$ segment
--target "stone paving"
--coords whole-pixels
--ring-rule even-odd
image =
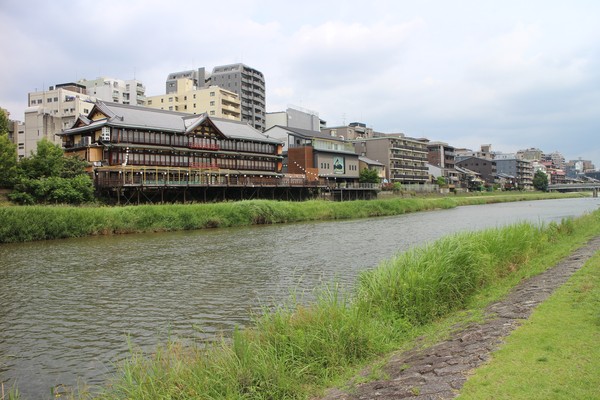
[[[552,292],[566,282],[570,276],[582,266],[600,247],[600,237],[596,237],[587,244],[544,273],[521,282],[506,298],[487,307],[485,322],[478,324],[472,324],[454,333],[450,339],[423,350],[417,349],[393,355],[383,368],[389,379],[357,384],[350,384],[348,389],[330,389],[322,400],[407,399],[423,400],[436,399],[448,399],[456,397],[471,371],[490,358],[490,353],[500,347],[505,337],[530,315],[535,307],[549,297]]]

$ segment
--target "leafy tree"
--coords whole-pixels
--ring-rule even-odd
[[[441,186],[445,186],[446,185],[446,181],[445,177],[441,176],[439,176],[436,181],[437,185]]]
[[[37,143],[36,153],[28,157],[21,160],[20,167],[25,177],[32,179],[37,179],[46,177],[59,176],[62,172],[65,161],[64,153],[60,146],[52,143],[45,138]]]
[[[62,148],[45,140],[38,142],[36,154],[22,160],[19,164],[21,175],[19,181],[14,187],[14,191],[8,196],[12,201],[22,204],[49,203],[59,203],[78,204],[93,201],[94,197],[92,180],[85,170],[86,162],[78,157],[64,157]]]
[[[548,189],[548,176],[543,171],[539,170],[535,173],[533,180],[533,185],[535,189],[541,191],[546,192]]]
[[[377,170],[365,168],[360,171],[359,178],[359,182],[362,183],[379,183],[380,181]]]
[[[8,134],[10,121],[7,114],[6,115],[6,111],[0,108],[0,134]]]
[[[17,161],[17,153],[16,146],[8,137],[8,133],[0,133],[0,187],[12,188],[17,179],[18,174]]]

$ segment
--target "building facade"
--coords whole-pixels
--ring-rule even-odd
[[[195,114],[207,113],[210,117],[231,119],[238,121],[241,119],[240,101],[238,95],[235,93],[216,86],[202,87],[199,88],[193,85],[193,80],[186,78],[175,79],[177,91],[163,95],[153,96],[149,96],[146,103],[147,107],[164,110],[181,112]]]
[[[242,63],[219,66],[215,67],[210,76],[209,81],[210,85],[216,85],[227,90],[237,93],[240,98],[241,104],[241,117],[242,121],[246,122],[256,129],[262,131],[266,130],[266,96],[265,79],[263,73]]]
[[[533,184],[534,168],[531,161],[519,159],[514,154],[511,156],[503,157],[498,155],[494,160],[496,164],[496,170],[498,174],[505,174],[514,177],[515,181],[514,184],[517,189],[528,190],[533,189]]]
[[[73,127],[60,134],[66,154],[78,155],[93,165],[92,169],[97,187],[119,190],[126,188],[164,188],[175,187],[184,188],[216,185],[243,184],[246,180],[259,179],[263,182],[270,181],[275,182],[282,174],[282,143],[267,137],[245,123],[223,119],[212,118],[204,114],[198,115],[111,103],[98,102],[87,116],[81,116]]]
[[[353,122],[346,126],[329,127],[321,129],[322,132],[329,135],[338,137],[347,140],[351,140],[366,139],[373,138],[375,134],[372,128],[366,126],[366,124],[357,122]]]
[[[353,183],[358,182],[359,174],[359,156],[355,153],[352,143],[330,135],[326,135],[321,132],[288,127],[274,126],[264,133],[270,137],[284,142],[284,153],[286,157],[287,173],[305,175],[308,180],[319,181],[324,184],[333,183]]]
[[[26,157],[35,152],[37,148],[37,142],[45,138],[49,141],[56,144],[62,144],[61,139],[56,134],[67,128],[71,127],[80,115],[90,113],[97,98],[86,94],[86,86],[75,83],[65,83],[52,86],[46,91],[28,92],[28,103],[29,107],[25,109],[24,122],[25,126],[24,135],[18,139],[18,157]]]
[[[289,107],[284,111],[266,113],[266,129],[270,129],[272,127],[277,125],[287,127],[298,128],[313,131],[321,131],[325,126],[327,121],[320,119],[317,112],[299,108],[297,107]]]
[[[139,80],[124,80],[104,77],[100,77],[94,80],[90,80],[82,79],[77,82],[86,87],[86,94],[93,97],[107,102],[111,101],[115,103],[137,105],[142,106],[146,104],[145,89],[144,85]]]
[[[465,169],[478,173],[481,178],[488,185],[492,185],[495,183],[497,174],[496,161],[491,159],[485,158],[474,157],[470,157],[463,160],[456,162],[456,166]]]
[[[367,139],[354,140],[355,151],[359,154],[384,164],[386,171],[386,178],[390,183],[399,182],[405,184],[420,184],[428,182],[429,178],[427,163],[427,148],[424,142],[398,134],[394,136],[390,135],[386,137],[379,137]]]
[[[214,86],[218,86],[223,89],[236,93],[239,97],[241,104],[241,120],[249,124],[256,129],[262,131],[266,130],[266,97],[265,80],[264,76],[261,72],[242,63],[238,63],[214,67],[211,74],[206,73],[205,68],[200,68],[193,70],[174,72],[169,74],[166,81],[166,94],[176,93],[181,91],[181,85],[189,85],[199,88]],[[192,83],[184,83],[187,79]]]

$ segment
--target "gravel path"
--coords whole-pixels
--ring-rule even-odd
[[[530,315],[535,307],[549,297],[552,292],[566,282],[596,251],[600,250],[600,237],[596,237],[587,244],[545,272],[522,282],[504,299],[489,306],[486,310],[485,322],[478,324],[472,324],[453,334],[450,339],[423,350],[418,349],[393,355],[383,369],[390,379],[351,385],[351,389],[331,389],[322,400],[405,399],[449,399],[457,396],[470,371],[478,367],[490,357],[490,353],[500,347],[505,337]]]

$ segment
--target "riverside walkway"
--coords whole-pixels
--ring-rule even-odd
[[[596,237],[553,267],[541,274],[523,281],[516,287],[501,301],[491,304],[486,310],[485,322],[471,325],[458,330],[447,340],[425,349],[416,349],[393,355],[383,369],[389,379],[356,384],[350,382],[349,389],[330,389],[323,400],[410,399],[422,400],[437,399],[448,399],[456,397],[471,371],[489,359],[491,352],[498,349],[509,334],[530,316],[535,307],[548,298],[552,292],[566,282],[596,251],[600,250],[600,237]]]

